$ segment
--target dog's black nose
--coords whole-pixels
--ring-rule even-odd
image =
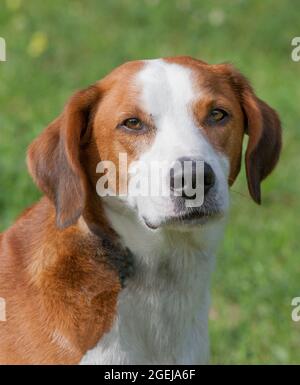
[[[208,191],[214,186],[215,182],[215,174],[212,168],[209,164],[205,162],[204,165],[204,192],[206,195]]]
[[[199,183],[199,178],[197,178],[197,162],[201,162],[199,160],[193,159],[187,157],[183,157],[176,160],[181,164],[181,168],[178,173],[178,169],[171,168],[170,173],[170,187],[172,191],[176,191],[178,194],[184,198],[191,199],[195,198],[196,194],[192,195],[190,193],[191,189],[195,189],[197,188],[196,184]],[[208,163],[204,162],[204,169],[203,182],[200,178],[200,183],[204,183],[204,195],[206,195],[210,189],[214,186],[215,182],[215,174],[212,168]],[[188,174],[190,175],[185,175],[187,171],[186,170],[185,162],[189,163]],[[188,179],[191,183],[186,183]],[[201,167],[201,171],[203,170]]]

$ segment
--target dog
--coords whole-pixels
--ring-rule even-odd
[[[173,57],[161,59],[128,62],[117,68],[97,83],[73,95],[58,118],[53,121],[29,147],[27,159],[30,175],[44,195],[39,202],[27,210],[0,238],[0,296],[6,301],[6,322],[0,322],[0,363],[5,364],[201,364],[209,362],[208,314],[210,301],[210,279],[214,264],[216,250],[223,233],[229,206],[229,190],[240,171],[244,136],[248,135],[245,163],[249,192],[255,202],[261,203],[261,182],[271,173],[279,158],[281,147],[281,127],[278,115],[271,107],[257,97],[246,78],[230,64],[211,65],[189,57]],[[136,160],[148,164],[167,160],[166,164],[203,161],[204,199],[201,205],[191,208],[186,206],[185,184],[181,188],[181,196],[140,196],[133,194],[132,176],[144,177],[134,166]],[[128,161],[128,194],[120,196],[116,188],[114,196],[98,196],[96,187],[99,180],[97,166],[103,159],[117,164],[120,153],[126,154]],[[183,177],[174,174],[169,178],[163,175],[168,190],[172,190],[174,179]],[[124,175],[116,170],[118,186],[123,183]],[[198,170],[192,166],[192,177]]]

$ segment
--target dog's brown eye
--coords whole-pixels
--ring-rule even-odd
[[[141,121],[137,118],[129,118],[124,121],[122,125],[129,129],[134,130],[138,130],[142,129],[143,125]]]
[[[222,121],[226,118],[228,117],[228,113],[222,109],[216,108],[211,111],[208,119],[210,123],[218,123]]]

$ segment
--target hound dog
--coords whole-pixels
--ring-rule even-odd
[[[245,163],[249,193],[256,203],[261,201],[261,182],[272,171],[278,160],[281,146],[281,130],[279,118],[274,110],[257,97],[245,77],[228,64],[213,65],[188,57],[175,57],[155,60],[135,61],[123,64],[97,83],[74,94],[69,100],[60,116],[52,122],[30,146],[28,152],[28,167],[33,179],[44,195],[39,202],[27,210],[0,238],[0,295],[6,302],[6,322],[0,322],[0,363],[161,364],[196,364],[209,362],[208,314],[210,299],[210,280],[216,248],[222,235],[229,204],[229,186],[233,184],[240,170],[243,138],[248,135]],[[133,194],[132,176],[146,177],[134,165],[137,160],[149,165],[153,162],[178,162],[202,160],[204,167],[204,199],[202,205],[187,208],[184,184],[180,196],[145,196]],[[128,161],[128,194],[120,195],[116,186],[115,196],[99,197],[96,186],[99,181],[97,166],[103,159],[117,164],[120,153],[126,154]],[[124,182],[125,175],[116,170],[117,187]],[[172,174],[166,186],[170,191],[177,176]],[[198,170],[192,167],[193,176]]]

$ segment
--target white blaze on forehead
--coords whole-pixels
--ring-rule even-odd
[[[202,95],[201,90],[195,88],[193,77],[193,73],[191,69],[182,65],[170,63],[160,59],[146,61],[144,67],[137,75],[136,79],[137,85],[140,90],[140,97],[139,102],[141,107],[144,112],[150,115],[155,125],[156,133],[156,137],[154,142],[148,152],[149,158],[160,160],[164,159],[171,162],[183,156],[199,156],[202,148],[204,157],[207,150],[207,140],[202,136],[201,131],[194,118],[192,108],[192,101],[200,99]]]
[[[168,63],[159,59],[157,60],[150,60],[145,62],[145,66],[139,73],[137,77],[138,82],[142,89],[141,101],[146,112],[153,114],[156,119],[162,118],[166,113],[170,114],[178,114],[183,112],[195,97],[195,93],[193,89],[192,76],[192,72],[189,68],[173,63]]]

